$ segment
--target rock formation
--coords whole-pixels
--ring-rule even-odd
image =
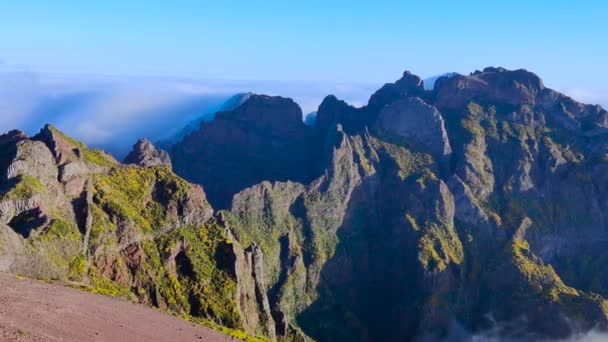
[[[402,137],[421,144],[428,149],[432,156],[440,160],[452,153],[447,134],[445,128],[444,119],[437,109],[426,103],[421,99],[416,97],[408,97],[404,99],[396,101],[382,109],[379,115],[378,120],[379,129],[386,132]]]
[[[165,166],[171,167],[171,160],[169,154],[165,151],[161,150],[157,150],[155,146],[151,142],[146,139],[140,139],[133,147],[132,151],[127,156],[124,161],[125,164],[132,164],[144,167]]]

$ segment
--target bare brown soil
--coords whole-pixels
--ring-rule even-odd
[[[145,306],[78,290],[58,284],[50,284],[28,279],[22,279],[10,274],[0,273],[0,341],[110,341],[114,342],[163,341],[171,342],[182,341],[199,341],[218,342],[231,341],[231,338],[221,333],[160,312]]]

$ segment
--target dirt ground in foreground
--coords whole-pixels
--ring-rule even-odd
[[[58,284],[50,284],[28,279],[22,279],[10,274],[0,273],[0,341],[104,341],[121,342],[156,341],[160,342],[197,341],[219,342],[232,341],[232,338],[212,330],[160,312],[145,306],[78,290]]]

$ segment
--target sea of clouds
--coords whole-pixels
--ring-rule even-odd
[[[219,80],[176,77],[120,76],[44,73],[15,68],[0,71],[0,132],[6,132],[12,129],[18,129],[32,135],[39,131],[46,123],[51,123],[71,136],[84,142],[91,146],[105,149],[119,158],[123,157],[138,138],[145,137],[153,141],[164,140],[177,134],[192,121],[214,114],[229,99],[236,94],[249,92],[261,94],[276,95],[293,98],[302,108],[304,115],[316,111],[318,106],[326,95],[333,94],[356,106],[364,105],[373,91],[378,88],[379,84],[351,84],[312,82]]]
[[[38,72],[24,67],[0,67],[0,132],[4,133],[12,129],[18,129],[32,135],[39,131],[46,123],[51,123],[71,136],[86,143],[90,146],[104,149],[120,159],[125,156],[138,138],[145,137],[153,141],[170,139],[190,123],[203,117],[211,117],[229,99],[236,94],[249,92],[261,94],[276,95],[293,98],[302,108],[304,115],[316,111],[323,98],[330,93],[355,106],[361,106],[367,103],[370,95],[383,84],[377,83],[362,84],[301,81],[255,81],[223,80],[176,77],[124,76]],[[583,102],[608,105],[608,93],[578,89],[566,89],[566,93]],[[431,78],[426,81],[427,88],[437,78]]]

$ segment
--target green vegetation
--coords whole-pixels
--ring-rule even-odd
[[[433,160],[430,155],[417,152],[413,152],[402,146],[384,141],[376,138],[372,138],[371,143],[373,147],[381,151],[383,151],[393,159],[397,164],[399,168],[398,175],[402,180],[419,171],[424,168],[431,167],[433,164]]]
[[[11,187],[9,191],[0,196],[0,201],[13,200],[24,200],[30,198],[36,194],[40,193],[44,191],[44,187],[38,178],[32,176],[26,175],[22,175],[18,177],[16,184]]]
[[[87,270],[86,267],[86,260],[83,254],[81,252],[71,260],[69,264],[69,268],[68,279],[75,281],[81,281]]]
[[[223,227],[211,223],[204,226],[192,226],[180,227],[160,236],[156,239],[143,241],[136,246],[137,254],[141,253],[141,258],[133,259],[124,255],[113,254],[108,248],[99,249],[96,256],[111,260],[108,264],[115,268],[110,274],[122,274],[120,270],[126,263],[137,264],[132,280],[122,283],[128,279],[115,278],[111,279],[101,274],[96,268],[92,267],[89,273],[94,292],[112,296],[137,297],[141,301],[155,304],[162,310],[184,317],[194,316],[207,319],[231,328],[241,328],[241,323],[236,301],[236,280],[229,267],[215,258],[222,253],[230,253],[231,242],[226,239]],[[138,284],[130,290],[126,284]]]
[[[530,246],[526,240],[516,236],[512,241],[511,246],[511,251],[514,263],[518,269],[528,282],[533,290],[545,296],[553,301],[558,301],[561,295],[569,295],[578,296],[578,292],[576,289],[566,286],[551,265],[546,265],[540,264],[530,250]]]
[[[114,282],[101,275],[97,268],[91,267],[88,274],[90,280],[91,288],[84,288],[91,292],[100,294],[112,297],[119,297],[131,300],[134,300],[134,297],[130,290],[127,287],[121,286]]]
[[[49,222],[36,230],[25,242],[26,253],[31,264],[28,268],[28,274],[39,279],[65,279],[70,269],[70,264],[74,257],[79,253],[81,246],[81,238],[76,224],[70,221],[58,212],[53,212]]]
[[[416,221],[416,219],[408,213],[406,213],[405,216],[406,219],[412,228],[413,229],[416,231],[420,231],[421,229]]]
[[[194,317],[189,317],[189,321],[190,320],[196,323],[207,327],[221,332],[236,339],[247,342],[272,342],[266,338],[259,336],[252,337],[243,330],[233,329],[218,324],[213,321],[208,320]]]
[[[106,153],[102,150],[98,149],[91,149],[87,148],[83,150],[83,155],[85,160],[90,163],[105,167],[111,167],[116,165],[116,163],[111,156]]]
[[[453,230],[449,227],[442,228],[435,224],[431,224],[423,229],[424,235],[422,235],[418,241],[419,255],[419,259],[424,269],[431,272],[442,271],[446,269],[450,262],[457,264],[461,264],[464,259],[464,253],[462,243]]]
[[[118,168],[114,168],[107,173],[95,175],[96,202],[103,210],[120,220],[133,222],[137,228],[146,233],[159,229],[176,220],[176,216],[171,218],[165,209],[171,204],[175,205],[185,198],[190,188],[189,184],[172,173],[168,168],[163,166],[152,168],[142,168],[134,166],[126,166]]]
[[[38,237],[47,241],[52,240],[63,240],[67,239],[71,241],[80,241],[81,236],[76,224],[67,219],[57,212],[55,216],[52,220],[50,225],[44,234]]]

